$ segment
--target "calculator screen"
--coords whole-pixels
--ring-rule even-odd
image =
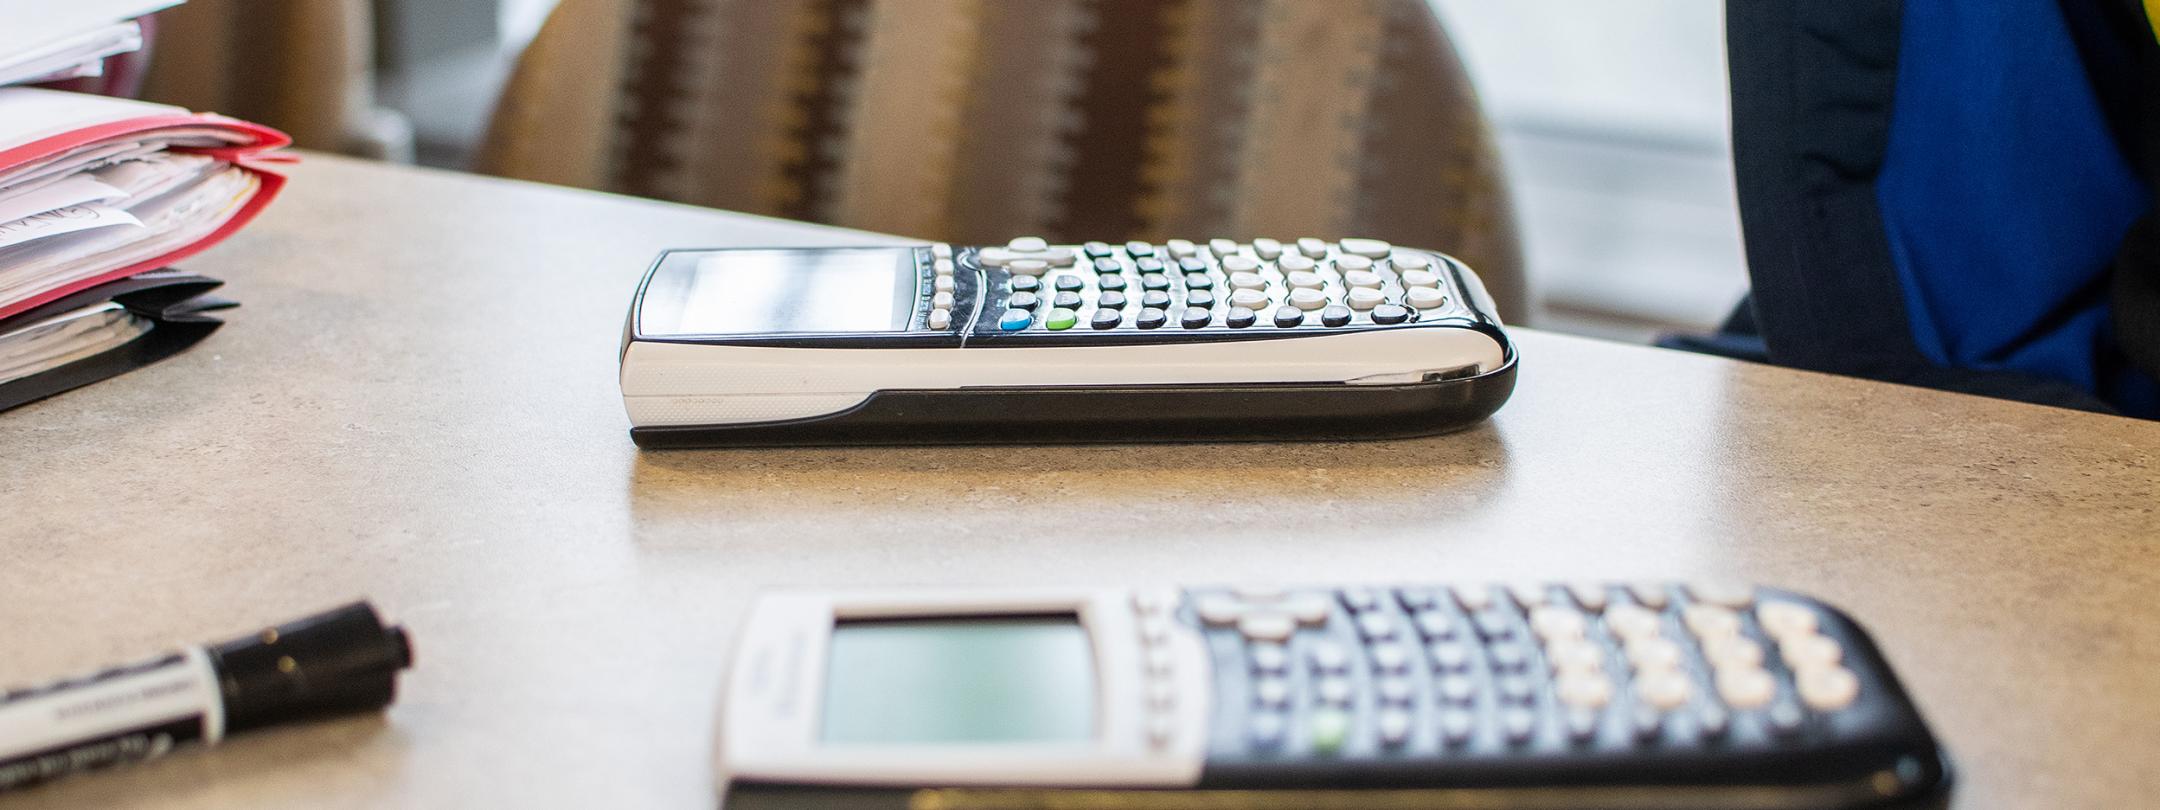
[[[832,249],[693,251],[670,253],[646,287],[638,331],[651,336],[783,333],[852,333],[906,330],[915,306],[917,269],[912,248],[842,248]]]
[[[827,744],[905,744],[1084,741],[1093,737],[1095,680],[1087,633],[1074,615],[916,620],[841,621],[833,633],[826,671],[821,737]]]

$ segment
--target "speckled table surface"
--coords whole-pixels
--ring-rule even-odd
[[[1871,628],[1962,767],[1955,808],[2126,808],[2160,801],[2160,425],[1939,393],[1523,331],[1521,387],[1491,423],[1453,436],[1379,443],[638,452],[628,440],[615,383],[617,339],[632,284],[656,250],[672,246],[862,242],[862,234],[608,196],[315,156],[262,221],[186,267],[230,280],[230,326],[178,359],[0,416],[0,683],[27,683],[249,628],[364,595],[412,629],[419,661],[386,715],[248,735],[124,771],[76,779],[8,799],[17,807],[710,807],[710,718],[733,627],[754,588],[777,585],[993,584],[1707,578],[1778,583],[1838,602]]]

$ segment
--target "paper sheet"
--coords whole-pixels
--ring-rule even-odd
[[[11,54],[0,53],[0,85],[48,81],[66,78],[100,75],[104,58],[138,50],[144,45],[140,26],[132,21],[111,24],[53,41],[32,49]]]
[[[122,226],[140,227],[143,223],[123,209],[96,203],[69,206],[10,222],[0,223],[0,250],[38,240],[95,229]]]
[[[26,192],[11,194],[0,192],[0,223],[10,223],[36,215],[72,206],[95,202],[110,203],[127,199],[132,193],[100,181],[98,177],[90,175],[74,175]]]
[[[147,319],[132,313],[116,303],[102,302],[0,335],[0,384],[64,366],[125,345],[150,330],[153,324]]]
[[[77,36],[120,22],[137,18],[161,9],[180,4],[184,0],[0,0],[0,19],[8,22],[0,28],[0,57],[26,52],[55,41]]]

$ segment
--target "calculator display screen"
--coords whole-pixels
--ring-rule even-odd
[[[1084,741],[1092,737],[1095,712],[1095,679],[1087,633],[1074,615],[958,619],[843,621],[836,626],[831,642],[822,710],[821,739],[829,744],[908,744]]]
[[[668,255],[647,285],[641,309],[639,331],[650,336],[786,333],[851,333],[905,331],[914,310],[917,274],[914,251],[908,248],[679,251]]]

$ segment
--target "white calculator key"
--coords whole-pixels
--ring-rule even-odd
[[[1018,252],[1039,252],[1047,250],[1049,246],[1046,240],[1040,237],[1030,236],[1023,236],[1012,239],[1007,245],[1010,250]]]
[[[1682,616],[1684,624],[1699,639],[1707,640],[1711,638],[1737,635],[1741,627],[1738,615],[1731,609],[1716,605],[1704,604],[1695,604],[1685,607]]]
[[[1210,625],[1225,626],[1233,624],[1248,611],[1244,602],[1236,598],[1224,596],[1206,596],[1196,600],[1195,609],[1204,622]]]
[[[1529,618],[1530,627],[1538,637],[1549,642],[1561,640],[1582,639],[1586,628],[1586,621],[1580,612],[1572,609],[1554,606],[1541,606],[1531,612]]]
[[[1371,259],[1384,258],[1394,249],[1389,243],[1381,240],[1364,238],[1344,238],[1339,243],[1339,247],[1346,253]]]
[[[1842,660],[1842,648],[1836,641],[1822,635],[1807,635],[1781,641],[1778,648],[1781,657],[1791,667],[1796,670],[1823,668],[1839,664]]]
[[[1239,253],[1241,247],[1236,241],[1226,238],[1214,238],[1209,241],[1209,250],[1218,257],[1225,257]]]
[[[1444,305],[1447,301],[1445,294],[1436,289],[1425,287],[1414,287],[1408,291],[1407,300],[1411,307],[1417,309],[1430,309]]]
[[[1308,271],[1298,271],[1287,274],[1287,281],[1292,288],[1322,288],[1326,282],[1324,278],[1316,273]]]
[[[933,289],[938,293],[943,293],[948,294],[954,291],[956,283],[952,276],[935,276],[933,283]]]
[[[1621,604],[1610,607],[1603,615],[1607,626],[1615,636],[1627,641],[1632,641],[1654,637],[1660,632],[1662,621],[1658,614],[1639,606],[1631,604]]]
[[[1573,707],[1591,709],[1603,707],[1611,699],[1612,687],[1610,680],[1600,674],[1570,673],[1557,678],[1555,689],[1559,701]]]
[[[1774,638],[1782,640],[1787,638],[1811,635],[1817,630],[1818,622],[1815,612],[1801,605],[1788,601],[1772,600],[1762,602],[1756,609],[1756,616],[1766,633]]]
[[[1171,239],[1166,242],[1166,246],[1173,256],[1180,258],[1191,257],[1197,253],[1198,248],[1192,241],[1181,239]]]
[[[1288,297],[1288,302],[1293,306],[1301,310],[1310,311],[1325,307],[1328,302],[1326,295],[1318,289],[1300,288],[1291,291]]]
[[[1039,259],[1015,259],[1007,263],[1006,268],[1013,274],[1039,277],[1049,270],[1049,263]]]
[[[1626,642],[1624,651],[1631,664],[1639,671],[1652,671],[1676,668],[1682,660],[1682,652],[1679,646],[1672,640],[1654,636]]]
[[[1300,252],[1308,257],[1317,259],[1326,256],[1328,252],[1328,244],[1323,240],[1311,237],[1297,239],[1297,246]]]
[[[1002,248],[991,247],[982,249],[977,252],[977,259],[982,265],[992,267],[1004,266],[1017,258],[1015,252]]]
[[[1644,675],[1635,683],[1637,695],[1646,703],[1662,711],[1671,711],[1684,705],[1689,697],[1691,682],[1687,676],[1676,670],[1663,670]]]
[[[1809,707],[1818,711],[1832,711],[1850,706],[1858,694],[1859,684],[1857,677],[1842,666],[1802,672],[1796,675],[1796,686],[1801,698]]]
[[[1556,672],[1583,672],[1594,673],[1602,670],[1603,654],[1597,644],[1577,638],[1556,641],[1547,646],[1547,657]]]
[[[1326,594],[1307,592],[1290,595],[1277,607],[1291,614],[1299,623],[1307,625],[1321,625],[1332,614],[1333,602]]]
[[[1654,610],[1663,610],[1669,602],[1667,591],[1663,585],[1658,583],[1638,583],[1630,585],[1628,589],[1631,596],[1643,605]]]
[[[1242,255],[1234,255],[1221,260],[1221,264],[1224,271],[1232,273],[1248,273],[1257,271],[1260,267],[1258,261]]]
[[[1234,289],[1250,289],[1257,290],[1266,288],[1268,283],[1265,277],[1253,272],[1233,272],[1229,277],[1229,284]]]
[[[944,260],[950,260],[953,255],[953,246],[947,243],[939,243],[931,246],[932,251],[934,258]]]
[[[1295,254],[1285,254],[1278,260],[1278,267],[1285,273],[1313,270],[1317,265],[1313,260],[1304,256]]]
[[[932,301],[932,306],[934,310],[951,310],[956,302],[952,291],[941,291],[934,293]]]
[[[953,275],[955,268],[953,261],[947,258],[941,258],[934,261],[934,270],[937,275],[946,276]]]
[[[935,330],[941,330],[949,328],[951,323],[951,312],[947,309],[933,309],[928,316],[928,328]]]
[[[1768,704],[1775,697],[1776,687],[1774,679],[1767,671],[1760,669],[1731,669],[1718,671],[1716,678],[1716,684],[1719,695],[1729,707],[1740,710],[1756,709]]]
[[[1248,613],[1238,620],[1238,631],[1249,640],[1281,642],[1287,641],[1295,631],[1297,624],[1294,618],[1287,614],[1271,611]]]
[[[1362,311],[1372,309],[1385,301],[1385,297],[1378,289],[1362,288],[1352,288],[1347,295],[1348,304],[1352,309]]]
[[[1370,270],[1373,266],[1373,262],[1369,259],[1361,256],[1351,255],[1346,255],[1337,258],[1335,263],[1337,268],[1344,272]]]
[[[1234,290],[1230,297],[1230,303],[1234,306],[1257,310],[1265,306],[1268,302],[1268,296],[1260,290],[1248,289]]]
[[[1737,668],[1759,668],[1765,656],[1760,645],[1752,640],[1735,636],[1725,636],[1705,639],[1702,645],[1705,657],[1713,667],[1720,669]]]
[[[1384,278],[1378,274],[1368,270],[1352,270],[1344,273],[1345,284],[1353,288],[1366,288],[1379,289],[1384,283]]]
[[[1438,276],[1432,272],[1420,270],[1409,270],[1401,273],[1402,283],[1409,287],[1437,287],[1440,280]]]
[[[1392,264],[1399,270],[1423,269],[1431,266],[1431,259],[1424,254],[1412,253],[1405,253],[1391,257]]]
[[[1252,243],[1255,253],[1265,260],[1274,260],[1282,254],[1283,246],[1278,240],[1264,238],[1255,238]]]

